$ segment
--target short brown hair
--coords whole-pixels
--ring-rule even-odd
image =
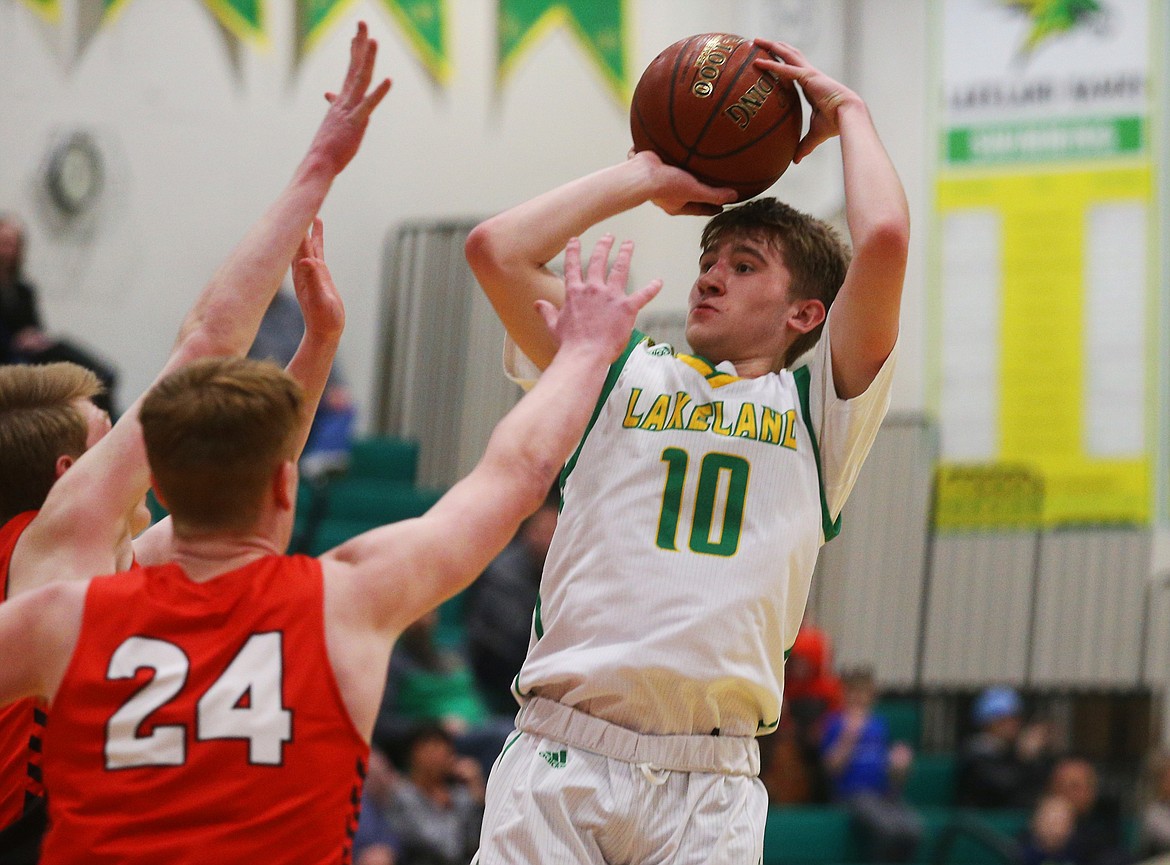
[[[728,236],[752,237],[763,241],[779,252],[791,276],[790,293],[796,298],[821,300],[827,311],[844,281],[851,255],[838,233],[828,224],[773,198],[759,198],[725,210],[708,221],[701,236],[701,249],[706,253]],[[784,367],[789,365],[816,344],[823,327],[823,322],[811,331],[798,337],[789,348],[783,360]]]
[[[236,358],[215,358],[198,361],[171,374],[154,386],[144,399],[140,414],[148,458],[157,490],[178,526],[221,531],[246,531],[256,523],[266,489],[281,463],[294,457],[292,444],[303,400],[300,386],[285,372],[270,362]]]
[[[56,465],[60,456],[78,457],[85,452],[88,433],[86,420],[75,404],[78,400],[91,399],[103,392],[102,384],[93,372],[72,363],[62,362],[37,366],[21,365],[0,365],[0,479],[0,524],[24,511],[40,509],[56,479]]]

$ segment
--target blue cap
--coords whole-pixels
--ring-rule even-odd
[[[999,719],[1022,714],[1022,702],[1017,692],[1010,687],[998,686],[985,689],[977,699],[973,708],[973,718],[976,724],[982,726]]]

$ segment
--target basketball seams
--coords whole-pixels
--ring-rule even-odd
[[[756,68],[753,61],[768,54],[750,41],[731,33],[702,33],[683,39],[661,52],[647,68],[635,89],[629,117],[636,151],[653,149],[665,163],[684,169],[706,185],[734,188],[740,201],[754,196],[771,186],[788,168],[799,144],[803,118],[802,102],[794,84]]]
[[[698,146],[716,118],[722,113],[727,103],[726,94],[721,101],[713,102],[714,106],[695,137],[694,142],[687,147],[687,155],[681,167],[687,168],[692,157],[698,155],[702,158],[701,154],[696,153]],[[744,68],[750,66],[753,55],[757,50],[751,43],[741,41],[730,53],[728,59],[729,64],[733,57],[746,45],[750,48],[747,56],[735,71],[735,76],[721,84],[729,94],[733,91],[743,73]]]
[[[768,126],[754,139],[730,150],[706,152],[697,152],[696,155],[702,158],[713,159],[727,158],[738,155],[758,144],[788,122],[794,112],[799,106],[799,98],[793,85],[788,92],[788,105],[786,109],[775,121]],[[784,87],[784,82],[777,78],[777,89]],[[795,142],[792,153],[795,154]],[[799,140],[799,133],[796,138],[797,143]]]

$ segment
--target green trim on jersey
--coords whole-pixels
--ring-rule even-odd
[[[818,444],[810,414],[810,382],[811,374],[807,366],[802,366],[792,372],[797,386],[800,401],[802,417],[810,438],[817,472],[822,515],[822,530],[826,543],[838,535],[841,528],[841,515],[835,521],[831,518],[825,493],[821,461]]]
[[[541,615],[541,598],[538,591],[538,595],[534,611],[533,618],[535,634],[538,640],[543,637],[544,631]]]
[[[635,347],[650,338],[639,330],[634,330],[622,354],[611,365],[602,389],[587,427],[576,449],[563,469],[559,479],[560,500],[563,504],[563,492],[568,478],[576,464],[586,439],[594,426],[606,401],[611,393],[624,366]]]

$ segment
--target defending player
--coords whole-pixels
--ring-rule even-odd
[[[562,477],[562,510],[546,564],[529,653],[514,685],[520,704],[516,738],[509,740],[489,779],[479,863],[641,861],[736,863],[760,861],[767,804],[755,736],[773,731],[779,720],[785,654],[799,627],[819,546],[838,532],[838,515],[888,406],[909,231],[906,198],[862,100],[783,42],[756,41],[776,59],[757,60],[757,67],[798,83],[812,109],[809,130],[798,147],[797,162],[830,136],[840,135],[852,260],[829,227],[772,199],[755,200],[714,217],[704,231],[697,278],[690,293],[686,336],[698,356],[679,355],[636,334],[611,372],[593,422]],[[542,369],[552,349],[530,310],[534,297],[560,303],[559,283],[545,267],[566,237],[649,200],[671,213],[718,210],[733,198],[644,152],[510,209],[475,228],[467,244],[469,261],[517,347]]]
[[[511,539],[522,519],[536,509],[585,428],[610,365],[628,340],[636,313],[658,290],[654,283],[627,298],[624,291],[632,245],[624,244],[606,277],[610,240],[596,247],[583,280],[576,241],[567,247],[567,295],[562,310],[543,304],[542,313],[560,346],[541,383],[500,422],[480,463],[423,517],[374,529],[315,559],[281,556],[291,533],[296,483],[295,454],[300,388],[271,364],[241,359],[199,361],[162,380],[145,398],[140,417],[156,490],[174,518],[174,563],[81,582],[60,582],[0,606],[0,701],[32,693],[54,701],[45,740],[45,774],[51,788],[50,821],[43,863],[319,863],[345,861],[371,734],[393,641],[405,626],[469,583]]]
[[[0,367],[0,508],[0,600],[10,599],[52,580],[79,579],[129,566],[132,555],[144,564],[169,558],[171,522],[165,521],[138,538],[131,552],[130,538],[150,521],[143,502],[150,480],[134,403],[110,432],[110,419],[90,402],[99,387],[93,375],[66,363],[41,367]],[[306,233],[334,178],[356,154],[372,111],[389,90],[389,80],[370,89],[377,46],[361,24],[352,44],[350,66],[339,95],[330,94],[330,107],[294,177],[211,280],[184,321],[164,374],[202,356],[242,355],[252,341],[260,320],[296,251],[300,260],[294,273],[306,320],[306,336],[289,369],[307,390],[304,436],[341,335],[333,286],[322,283],[320,226],[308,239]],[[45,819],[40,762],[44,707],[27,701],[0,709],[0,863],[32,862]]]

